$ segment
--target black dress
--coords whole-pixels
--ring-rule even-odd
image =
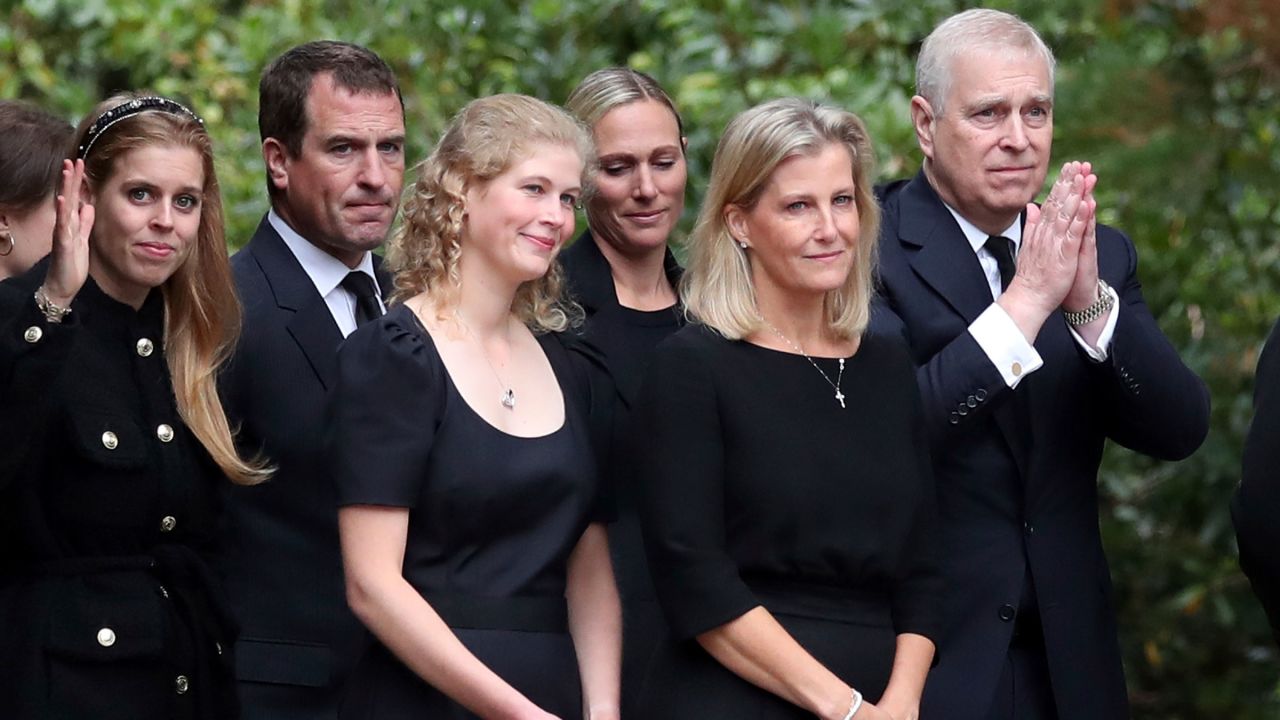
[[[577,239],[561,256],[573,298],[583,306],[587,318],[579,334],[582,345],[573,346],[596,359],[605,377],[599,379],[593,397],[608,393],[613,401],[602,411],[598,402],[592,413],[593,435],[602,447],[601,468],[614,495],[616,518],[609,526],[609,545],[623,610],[622,718],[638,717],[647,677],[654,662],[660,662],[667,630],[653,590],[640,531],[633,439],[645,431],[633,423],[633,411],[643,376],[657,345],[684,325],[680,306],[654,311],[640,311],[619,305],[610,267],[589,231]],[[682,272],[669,249],[663,262],[667,280],[675,288]]]
[[[914,374],[904,346],[895,338],[865,336],[857,353],[846,360],[841,386],[848,408],[841,407],[831,386],[804,357],[728,340],[702,325],[691,325],[660,346],[641,392],[638,420],[647,431],[640,459],[645,537],[658,596],[674,634],[681,640],[677,654],[651,675],[645,718],[810,718],[810,714],[736,676],[704,652],[694,638],[762,605],[819,661],[874,702],[882,694],[891,673],[897,634],[914,633],[936,638],[940,587],[928,546],[935,515],[935,499]],[[840,375],[837,359],[814,359],[833,381]]]
[[[585,382],[555,335],[539,337],[565,397],[565,422],[557,431],[537,438],[516,437],[495,429],[466,403],[453,384],[429,334],[408,307],[400,305],[351,334],[339,352],[338,383],[329,400],[328,444],[341,505],[368,504],[410,509],[403,575],[482,662],[545,710],[567,718],[581,713],[582,700],[576,655],[567,628],[566,587],[568,558],[596,511],[595,472],[585,425]],[[408,669],[377,641],[356,666],[341,713],[342,718],[470,718],[475,717]]]
[[[7,718],[125,720],[188,718],[223,720],[237,716],[231,661],[235,631],[207,562],[219,519],[217,485],[228,481],[179,417],[164,353],[164,304],[161,290],[152,290],[139,312],[110,298],[90,278],[72,303],[73,313],[60,324],[47,323],[31,297],[44,278],[48,260],[26,274],[0,284],[0,434],[6,446],[0,454],[0,699],[0,716]]]

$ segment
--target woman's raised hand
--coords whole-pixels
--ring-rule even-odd
[[[43,286],[46,297],[54,304],[64,308],[69,306],[82,287],[88,276],[89,262],[89,250],[88,241],[95,217],[94,207],[87,202],[83,202],[81,196],[84,183],[84,161],[63,160],[62,185],[56,200],[56,222],[53,234],[50,263]]]

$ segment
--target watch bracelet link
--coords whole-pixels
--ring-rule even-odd
[[[1104,316],[1116,303],[1110,286],[1099,277],[1097,286],[1098,292],[1098,297],[1092,304],[1080,311],[1071,311],[1063,310],[1064,317],[1069,325],[1074,327],[1088,324]]]

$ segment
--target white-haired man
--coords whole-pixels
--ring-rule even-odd
[[[1096,476],[1106,438],[1157,458],[1180,459],[1197,449],[1208,430],[1209,400],[1206,386],[1181,361],[1145,306],[1136,276],[1136,248],[1121,232],[1096,224],[1093,168],[1087,163],[1067,163],[1042,207],[1030,204],[1042,188],[1049,167],[1054,107],[1054,57],[1033,28],[1009,13],[979,9],[952,16],[932,32],[921,48],[911,117],[925,161],[920,175],[882,189],[881,283],[888,321],[907,338],[917,364],[933,455],[941,518],[936,551],[948,585],[937,663],[927,682],[921,717],[951,720],[1129,718],[1109,573],[1099,533]]]

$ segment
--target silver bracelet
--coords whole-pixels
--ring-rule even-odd
[[[73,312],[69,306],[65,308],[57,305],[49,299],[42,284],[34,293],[34,300],[38,309],[44,316],[47,322],[55,324],[61,323],[65,317]]]
[[[851,687],[851,704],[849,710],[842,720],[852,720],[860,708],[863,703],[863,697],[861,693],[855,689]]]

